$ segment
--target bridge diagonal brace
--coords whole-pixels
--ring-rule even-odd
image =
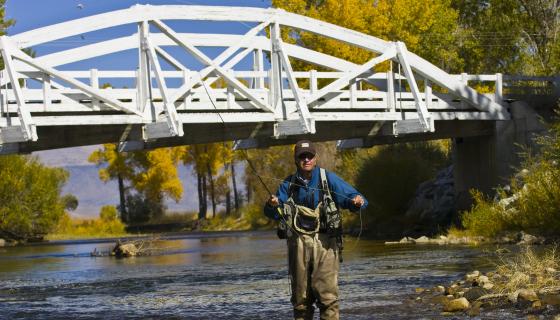
[[[396,50],[395,45],[390,45],[382,54],[370,60],[364,64],[356,66],[355,68],[351,70],[344,76],[338,79],[307,98],[307,104],[310,105],[326,95],[332,91],[339,90],[344,87],[348,85],[351,80],[359,76],[381,62],[394,58],[396,55]]]
[[[87,85],[71,77],[66,76],[57,70],[51,67],[43,65],[44,64],[38,62],[33,58],[29,56],[14,45],[5,41],[3,41],[4,50],[8,46],[12,51],[13,58],[17,59],[42,72],[60,79],[61,80],[70,84],[86,93],[94,98],[104,101],[108,105],[114,108],[128,113],[132,113],[142,117],[143,115],[139,111],[126,106],[119,101],[103,94],[100,90]]]
[[[418,114],[419,120],[424,130],[432,132],[435,130],[433,123],[433,119],[431,119],[426,105],[422,100],[421,96],[411,68],[406,56],[408,52],[404,43],[402,42],[396,42],[397,52],[397,56],[400,63],[403,68],[406,78],[412,92],[415,102],[416,107]]]
[[[227,83],[239,91],[242,95],[250,100],[260,109],[272,112],[274,110],[248,91],[248,88],[232,76],[231,76],[221,67],[219,65],[235,52],[243,45],[252,38],[266,26],[270,22],[265,22],[254,28],[238,43],[234,46],[230,47],[214,60],[211,59],[194,46],[181,40],[178,34],[162,22],[158,20],[152,20],[151,22],[178,45],[194,56],[199,61],[209,66],[200,72],[200,79],[204,78],[213,71],[217,72]],[[180,87],[170,99],[173,103],[192,89],[192,83]]]
[[[315,133],[315,125],[314,120],[311,115],[308,108],[306,101],[302,95],[293,72],[293,70],[288,56],[283,48],[281,39],[278,37],[273,42],[274,46],[273,50],[277,51],[280,57],[281,64],[288,77],[288,81],[292,92],[295,98],[297,108],[303,128],[304,133]]]
[[[154,47],[156,53],[162,58],[166,61],[178,71],[180,71],[189,70],[184,65],[158,46]]]
[[[2,55],[4,62],[16,99],[18,106],[17,112],[20,123],[20,128],[15,127],[11,129],[7,128],[0,131],[0,144],[8,142],[18,142],[31,140],[36,142],[38,139],[36,128],[24,98],[22,89],[20,85],[14,65],[13,56],[13,48],[7,40],[6,36],[2,36],[0,39],[0,44],[2,48]]]
[[[238,63],[245,57],[255,49],[252,47],[247,47],[247,48],[229,60],[229,61],[221,68],[226,70],[230,69]],[[219,79],[219,77],[213,76],[214,77],[210,77],[206,80],[206,85],[210,85]]]
[[[147,47],[148,55],[152,68],[156,76],[156,80],[158,84],[159,91],[163,98],[163,103],[166,114],[167,124],[168,124],[171,136],[182,136],[184,135],[182,122],[179,118],[175,107],[173,103],[169,101],[169,96],[168,91],[160,64],[157,58],[155,48],[151,43],[149,37],[146,37],[144,40]]]

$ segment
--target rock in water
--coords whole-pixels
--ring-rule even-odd
[[[476,300],[482,296],[489,294],[489,291],[483,288],[479,287],[473,287],[473,288],[466,292],[464,296],[464,297],[470,301],[472,301]]]
[[[530,289],[522,289],[518,290],[518,300],[532,302],[539,300],[539,299],[535,291]]]
[[[543,295],[542,300],[542,302],[548,305],[556,306],[560,306],[560,295],[558,294],[546,294],[548,295]]]
[[[454,299],[448,302],[444,307],[444,311],[449,312],[454,312],[467,310],[470,306],[469,302],[466,298],[462,297],[463,298]]]
[[[6,243],[4,239],[0,239],[0,247],[6,246],[5,245]]]
[[[415,238],[415,243],[419,244],[423,244],[430,243],[430,239],[429,238],[425,236],[422,236],[420,237],[416,239]]]

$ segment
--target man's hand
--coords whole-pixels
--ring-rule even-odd
[[[356,195],[351,201],[352,205],[359,208],[363,206],[365,201],[360,195]]]
[[[271,195],[267,202],[268,205],[274,207],[279,206],[279,199],[275,195]]]

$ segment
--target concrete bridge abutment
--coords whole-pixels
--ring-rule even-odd
[[[453,157],[456,200],[457,209],[461,211],[469,209],[472,204],[471,189],[481,190],[486,196],[494,196],[497,187],[509,184],[510,178],[523,159],[522,153],[534,151],[537,147],[534,137],[545,132],[546,128],[538,113],[528,103],[521,101],[511,102],[509,109],[511,116],[511,121],[497,121],[493,122],[493,128],[488,135],[453,139]]]

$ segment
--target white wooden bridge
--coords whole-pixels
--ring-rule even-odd
[[[201,6],[162,6],[136,5],[130,8],[70,21],[0,38],[0,47],[5,66],[1,74],[0,153],[24,153],[40,150],[120,141],[122,149],[146,148],[227,140],[239,140],[238,147],[253,147],[265,144],[287,143],[308,134],[314,140],[360,139],[375,136],[385,139],[427,139],[482,134],[490,122],[510,119],[502,88],[506,81],[520,79],[500,75],[451,75],[409,51],[403,42],[390,42],[324,22],[275,9]],[[333,39],[372,52],[372,59],[360,65],[283,41],[279,35],[284,28],[293,28]],[[33,48],[128,25],[132,30],[128,36],[116,35],[96,41],[30,56],[22,49]],[[135,62],[130,70],[109,70],[86,64],[94,58],[127,52]],[[217,23],[241,22],[247,28],[241,33],[233,33],[227,28],[216,34],[202,33],[195,27],[185,32],[179,26],[183,21],[192,26],[203,21]],[[487,82],[496,89],[492,94],[479,94],[469,85],[481,81]],[[132,84],[127,88],[100,88],[101,83],[122,80]],[[292,63],[297,60],[302,61],[316,70],[306,71],[294,70]],[[391,71],[375,72],[376,65],[390,60]],[[214,57],[205,52],[209,47],[221,52]],[[190,60],[199,62],[200,68],[186,67]],[[558,84],[552,77],[535,80]],[[77,70],[64,65],[81,65]],[[213,86],[219,79],[222,88]]]

